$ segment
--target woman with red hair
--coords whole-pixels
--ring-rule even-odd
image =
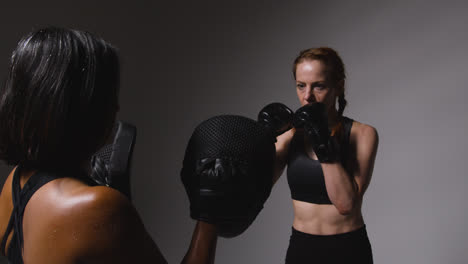
[[[361,211],[363,197],[371,178],[378,145],[378,135],[376,129],[369,125],[354,120],[343,115],[347,102],[345,98],[345,71],[343,62],[337,52],[330,48],[323,47],[303,50],[295,60],[293,66],[293,75],[295,79],[297,95],[301,105],[295,114],[294,128],[278,137],[276,145],[276,181],[287,165],[287,176],[294,207],[294,218],[291,237],[286,259],[286,264],[307,263],[373,263],[371,247],[366,231],[365,223]]]

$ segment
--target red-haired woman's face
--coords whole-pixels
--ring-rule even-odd
[[[335,89],[331,88],[331,84],[327,83],[324,66],[322,62],[317,60],[305,60],[297,64],[296,71],[296,90],[301,106],[311,103],[316,102],[320,102],[326,104],[328,109],[335,107],[336,95]]]

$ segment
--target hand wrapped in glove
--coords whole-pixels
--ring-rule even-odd
[[[280,135],[292,128],[293,126],[292,124],[294,115],[293,111],[285,105],[281,103],[271,103],[266,106],[259,112],[257,120],[259,124],[260,124],[267,128],[272,134],[275,138]]]
[[[318,159],[322,163],[332,163],[340,160],[340,149],[336,137],[332,136],[328,126],[328,118],[325,104],[321,103],[311,103],[300,108],[295,112],[293,124],[295,128],[303,128],[306,136],[312,144],[312,147]]]

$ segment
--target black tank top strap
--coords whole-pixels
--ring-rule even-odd
[[[11,263],[23,263],[22,257],[23,241],[23,233],[22,222],[25,208],[30,199],[35,192],[44,185],[51,181],[62,177],[54,173],[37,172],[32,175],[22,188],[20,184],[20,173],[21,167],[18,165],[13,175],[12,184],[12,188],[13,210],[6,230],[0,245],[0,249],[4,255],[6,255]],[[7,238],[14,227],[13,236],[8,249],[8,254],[5,254],[7,250],[6,247]]]
[[[343,116],[343,125],[344,137],[344,141],[345,145],[347,145],[349,144],[349,140],[351,131],[351,128],[353,124],[354,120],[350,118]]]
[[[354,120],[350,118],[343,116],[342,124],[343,126],[343,135],[341,147],[342,149],[342,163],[344,166],[348,157],[349,152],[350,138],[351,130]]]

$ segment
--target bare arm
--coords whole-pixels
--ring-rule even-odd
[[[281,135],[277,137],[277,142],[275,143],[276,151],[276,155],[275,166],[274,170],[273,185],[279,179],[283,172],[285,167],[286,167],[289,148],[290,143],[297,129],[293,128],[286,132]]]
[[[359,124],[356,129],[355,138],[356,151],[355,155],[350,155],[356,157],[355,165],[351,176],[348,173],[339,162],[331,163],[322,163],[321,165],[324,173],[326,188],[330,199],[342,215],[351,213],[362,197],[370,182],[373,170],[378,144],[378,136],[377,131],[373,127],[363,124]]]
[[[184,264],[213,264],[215,259],[215,255],[217,242],[217,233],[216,226],[202,221],[198,221],[194,230],[190,247],[184,258],[181,263]]]

